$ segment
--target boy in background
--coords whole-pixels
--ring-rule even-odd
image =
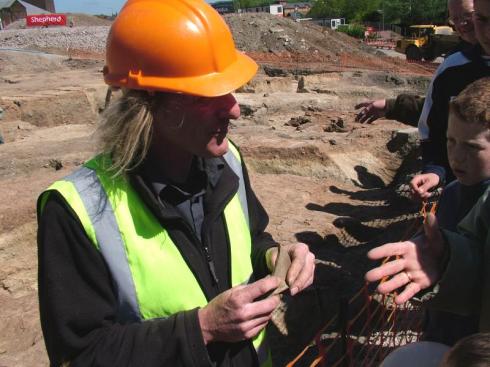
[[[447,148],[449,164],[457,179],[447,185],[441,196],[436,216],[440,227],[452,231],[456,231],[458,223],[466,216],[486,190],[490,183],[490,116],[488,111],[490,100],[490,78],[483,78],[472,84],[450,103],[450,109],[447,136]],[[462,338],[478,331],[478,319],[475,315],[469,316],[464,316],[442,311],[428,310],[428,323],[424,335],[424,340],[435,341],[448,345],[452,345]]]
[[[437,70],[428,90],[420,119],[418,123],[418,128],[421,142],[423,166],[422,173],[415,176],[410,183],[413,196],[426,201],[431,195],[431,190],[439,186],[443,186],[453,180],[456,176],[450,167],[446,149],[446,135],[448,123],[448,105],[451,99],[460,94],[462,90],[471,83],[478,79],[490,76],[490,0],[474,0],[473,26],[478,44],[470,49],[455,53],[446,59]]]

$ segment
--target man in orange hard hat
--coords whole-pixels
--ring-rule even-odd
[[[100,153],[75,172],[51,185],[38,199],[39,291],[41,322],[51,365],[108,366],[255,366],[271,364],[264,329],[280,299],[273,293],[280,284],[280,279],[272,275],[277,257],[290,259],[285,280],[293,296],[313,283],[314,257],[305,244],[281,245],[281,257],[277,245],[265,231],[268,216],[251,188],[243,160],[237,148],[227,138],[229,121],[240,117],[240,109],[231,92],[249,81],[258,69],[255,62],[236,50],[229,28],[213,8],[201,0],[129,0],[123,8],[111,28],[107,43],[107,61],[104,73],[105,83],[122,89],[123,95],[106,110],[98,130]]]

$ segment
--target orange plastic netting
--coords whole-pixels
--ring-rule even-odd
[[[372,285],[366,284],[349,299],[341,300],[339,312],[320,328],[311,342],[293,359],[285,366],[290,367],[307,365],[303,359],[311,348],[316,348],[316,356],[309,365],[310,367],[321,366],[378,366],[388,353],[397,347],[410,343],[418,341],[422,333],[424,318],[424,311],[418,304],[411,302],[400,305],[395,304],[394,299],[397,294],[382,295],[376,292]],[[424,202],[420,211],[420,216],[414,219],[400,240],[406,240],[420,224],[420,217],[424,220],[429,212],[435,213],[437,203]],[[383,263],[391,260],[391,258],[385,258]],[[385,283],[387,278],[380,280]]]

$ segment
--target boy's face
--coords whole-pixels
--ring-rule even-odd
[[[453,111],[449,115],[447,135],[447,146],[449,162],[454,174],[461,183],[465,185],[473,185],[490,178],[490,131],[484,124],[464,121],[459,118]]]

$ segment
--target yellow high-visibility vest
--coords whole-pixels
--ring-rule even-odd
[[[177,247],[166,230],[147,207],[125,177],[119,176],[115,178],[104,168],[108,166],[108,158],[102,155],[94,158],[72,174],[50,186],[39,198],[38,211],[40,215],[51,190],[60,193],[78,217],[87,235],[93,244],[101,253],[109,268],[116,287],[119,304],[117,318],[121,323],[167,317],[178,312],[205,306],[208,302],[202,288]],[[240,179],[239,190],[225,208],[224,214],[230,246],[232,286],[247,283],[252,276],[251,249],[251,240],[243,174],[241,170],[241,158],[236,148],[229,143],[230,150],[224,158]],[[254,338],[253,343],[262,366],[271,365],[270,354],[266,345],[265,332],[263,331]]]

